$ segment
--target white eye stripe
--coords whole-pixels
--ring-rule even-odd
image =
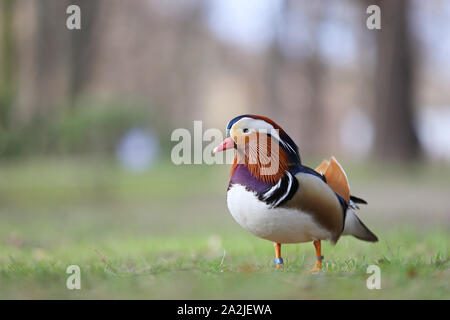
[[[274,140],[278,142],[279,145],[285,148],[288,152],[293,154],[299,158],[298,151],[295,146],[293,146],[282,139],[279,134],[280,129],[277,129],[271,124],[261,119],[256,119],[248,117],[244,117],[239,120],[233,124],[232,128],[235,126],[245,129],[244,128],[248,129],[248,132],[258,132],[270,135]]]
[[[255,119],[246,117],[237,121],[232,127],[237,126],[241,127],[243,131],[243,129],[248,129],[248,132],[253,132],[257,131],[262,133],[269,134],[280,143],[284,143],[281,139],[279,135],[279,130],[274,128],[274,126],[269,123],[265,121],[260,119]]]
[[[272,125],[265,121],[260,119],[255,119],[246,117],[237,121],[233,126],[238,126],[243,129],[246,128],[250,130],[252,130],[252,129],[256,131],[262,130],[266,130],[269,132],[276,129],[272,126]]]

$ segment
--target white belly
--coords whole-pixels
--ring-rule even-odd
[[[255,193],[246,190],[244,186],[237,184],[233,184],[227,193],[227,202],[229,210],[236,221],[244,228],[256,236],[272,241],[280,243],[291,243],[306,242],[316,240],[325,240],[331,238],[331,234],[317,223],[310,214],[298,210],[285,208],[271,208],[266,204],[258,199]]]

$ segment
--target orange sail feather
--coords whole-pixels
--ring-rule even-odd
[[[323,160],[320,164],[315,170],[325,176],[327,183],[331,188],[334,191],[340,196],[348,203],[350,200],[350,190],[348,180],[346,175],[342,167],[337,161],[333,155],[329,161]]]

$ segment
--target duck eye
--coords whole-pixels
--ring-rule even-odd
[[[248,128],[244,128],[243,131],[243,133],[247,133],[249,131]]]

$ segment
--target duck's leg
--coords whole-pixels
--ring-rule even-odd
[[[274,245],[276,258],[274,259],[274,263],[277,269],[282,268],[284,264],[283,260],[281,257],[281,244],[275,242]]]
[[[321,251],[321,242],[320,240],[317,240],[313,241],[316,251],[316,261],[315,266],[312,270],[312,272],[317,272],[321,270],[322,268],[322,261],[324,257],[322,256]]]

